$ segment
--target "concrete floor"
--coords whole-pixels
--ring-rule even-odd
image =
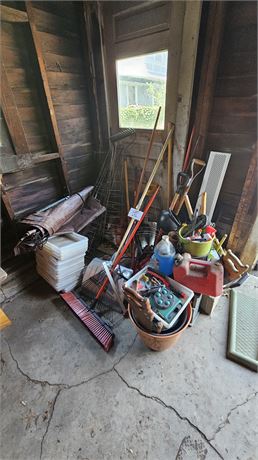
[[[1,378],[2,382],[1,421],[1,460],[66,460],[122,460],[126,459],[169,460],[222,459],[253,460],[258,458],[257,442],[258,414],[257,406],[258,382],[257,374],[226,359],[228,298],[223,296],[212,317],[201,315],[193,328],[188,328],[176,346],[164,353],[155,353],[145,349],[128,320],[122,319],[116,330],[116,344],[108,354],[103,351],[79,321],[71,313],[55,292],[44,281],[39,281],[8,304],[6,310],[13,324],[2,332]]]

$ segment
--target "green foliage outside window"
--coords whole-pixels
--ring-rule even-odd
[[[158,128],[162,128],[164,125],[164,116],[165,94],[165,84],[149,82],[146,82],[147,90],[148,94],[152,97],[155,105],[130,105],[126,107],[121,107],[119,111],[120,127],[129,127],[143,129],[152,129],[154,125],[158,110],[159,106],[163,107],[162,108],[159,120]]]
[[[163,107],[165,103],[165,92],[166,88],[165,83],[160,83],[146,82],[148,94],[154,98],[154,104],[158,106],[162,106]]]
[[[140,106],[132,105],[124,108],[120,108],[120,127],[129,127],[147,129],[152,129],[156,118],[159,106]],[[159,125],[162,126],[164,125],[164,110],[162,109],[160,117]]]

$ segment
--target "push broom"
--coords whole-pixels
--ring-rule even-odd
[[[67,292],[59,294],[63,300],[64,300],[74,313],[88,329],[94,337],[101,345],[105,351],[109,351],[112,346],[114,339],[114,335],[112,331],[108,326],[93,310],[96,304],[105,290],[109,282],[108,277],[106,277],[103,283],[98,291],[91,307],[88,307],[82,300],[78,298],[74,292]],[[142,223],[154,201],[159,191],[160,187],[158,186],[154,193],[148,202],[139,221],[135,225],[125,244],[119,254],[115,258],[112,264],[110,271],[113,271],[119,263],[133,240],[138,229]]]

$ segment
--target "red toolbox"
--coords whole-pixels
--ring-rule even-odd
[[[223,290],[223,285],[224,273],[223,266],[218,262],[209,262],[191,258],[190,254],[184,253],[182,262],[179,265],[175,265],[173,271],[174,279],[178,282],[194,291],[196,293],[216,297],[221,295]]]

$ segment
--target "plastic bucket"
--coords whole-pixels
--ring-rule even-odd
[[[156,351],[163,351],[175,345],[178,340],[183,332],[188,326],[191,320],[192,312],[191,303],[187,307],[187,320],[184,324],[181,329],[174,332],[167,333],[163,334],[156,334],[148,332],[138,325],[133,317],[132,312],[130,306],[128,307],[129,317],[144,344],[150,349]]]
[[[182,231],[186,231],[189,227],[187,225],[183,225],[178,232],[179,236],[180,243],[182,244],[184,251],[190,254],[191,256],[199,258],[200,257],[206,257],[209,253],[212,247],[213,241],[213,237],[211,240],[207,241],[200,242],[196,241],[192,241],[187,239],[182,236]]]

